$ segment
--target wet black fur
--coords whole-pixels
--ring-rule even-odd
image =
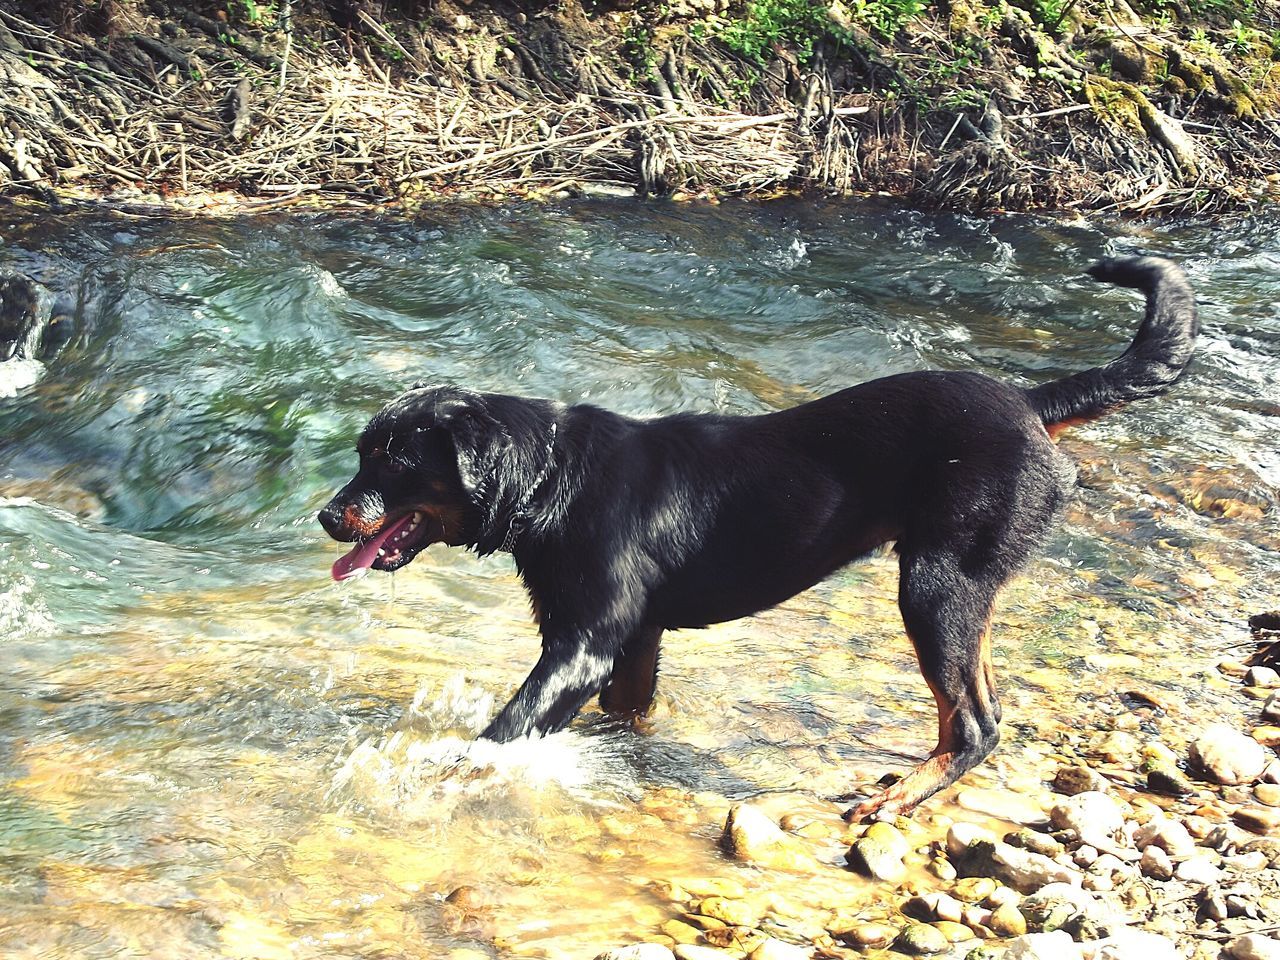
[[[1102,262],[1091,271],[1097,278],[1140,288],[1148,295],[1147,318],[1125,356],[1103,367],[1026,391],[972,372],[918,372],[886,377],[780,412],[749,418],[688,413],[640,421],[601,409],[444,387],[415,387],[377,414],[361,435],[361,472],[319,515],[336,540],[357,539],[343,517],[353,506],[371,521],[415,510],[452,510],[458,529],[438,538],[486,553],[510,550],[539,615],[543,653],[527,680],[482,735],[500,741],[558,730],[597,692],[610,711],[643,711],[653,695],[660,633],[744,617],[784,601],[882,544],[894,541],[900,560],[901,613],[943,717],[935,763],[860,812],[905,811],[973,766],[997,744],[999,712],[983,637],[997,592],[1044,542],[1074,484],[1074,468],[1053,444],[1045,426],[1095,416],[1124,401],[1158,393],[1179,377],[1189,358],[1196,331],[1194,297],[1179,268],[1163,260],[1135,258]]]

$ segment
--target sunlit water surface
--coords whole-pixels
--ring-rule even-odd
[[[966,783],[1034,790],[1052,765],[1053,732],[1133,688],[1167,704],[1154,729],[1173,742],[1235,697],[1205,671],[1243,632],[1245,614],[1276,604],[1280,569],[1280,220],[1146,230],[1039,219],[938,217],[868,206],[627,204],[432,212],[408,223],[337,215],[208,223],[114,217],[0,220],[0,268],[30,272],[73,305],[78,333],[37,383],[0,402],[0,947],[5,957],[592,957],[601,947],[651,935],[671,913],[651,882],[690,877],[733,877],[816,910],[866,903],[876,892],[837,865],[844,849],[832,839],[812,842],[819,877],[766,874],[727,861],[714,843],[729,803],[745,798],[838,823],[830,796],[907,766],[932,747],[933,706],[896,620],[894,562],[879,556],[759,618],[666,638],[658,708],[640,730],[618,729],[589,711],[571,730],[541,742],[497,747],[472,738],[537,657],[537,638],[509,560],[434,547],[402,573],[337,586],[327,576],[338,549],[321,535],[313,514],[354,467],[353,437],[381,403],[417,378],[602,405],[637,415],[695,410],[758,414],[879,375],[923,368],[978,370],[1026,384],[1105,361],[1123,349],[1141,315],[1133,293],[1098,287],[1080,274],[1099,255],[1151,250],[1180,258],[1201,295],[1205,332],[1192,373],[1169,395],[1075,432],[1062,444],[1081,464],[1081,489],[1066,527],[1002,602],[995,651],[1006,699],[1005,743]],[[475,888],[465,909],[442,899],[461,885]]]

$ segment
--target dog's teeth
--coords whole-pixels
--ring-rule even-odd
[[[386,551],[382,548],[380,548],[378,552],[378,556],[381,557],[385,556]]]

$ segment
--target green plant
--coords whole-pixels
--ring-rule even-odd
[[[1239,54],[1246,54],[1252,52],[1258,40],[1264,36],[1258,31],[1243,24],[1240,19],[1236,18],[1232,22],[1231,28],[1228,32],[1224,45],[1227,49]]]
[[[848,30],[832,18],[829,4],[820,0],[748,0],[743,16],[739,19],[724,21],[709,27],[729,48],[747,60],[759,64],[766,63],[777,46],[791,47],[803,63],[813,56],[816,44],[825,39],[848,44],[854,40]],[[885,36],[895,35],[903,22],[923,10],[924,0],[855,0],[850,9],[854,17]]]

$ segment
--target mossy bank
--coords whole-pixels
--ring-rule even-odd
[[[1090,0],[856,0],[692,0],[541,4],[341,0],[165,2],[158,0],[43,3],[0,1],[0,190],[53,200],[86,195],[206,204],[212,195],[266,205],[333,200],[410,204],[444,196],[549,195],[597,190],[678,196],[765,195],[778,191],[887,192],[923,206],[972,209],[1099,208],[1148,211],[1245,209],[1280,195],[1280,24],[1276,0]]]

